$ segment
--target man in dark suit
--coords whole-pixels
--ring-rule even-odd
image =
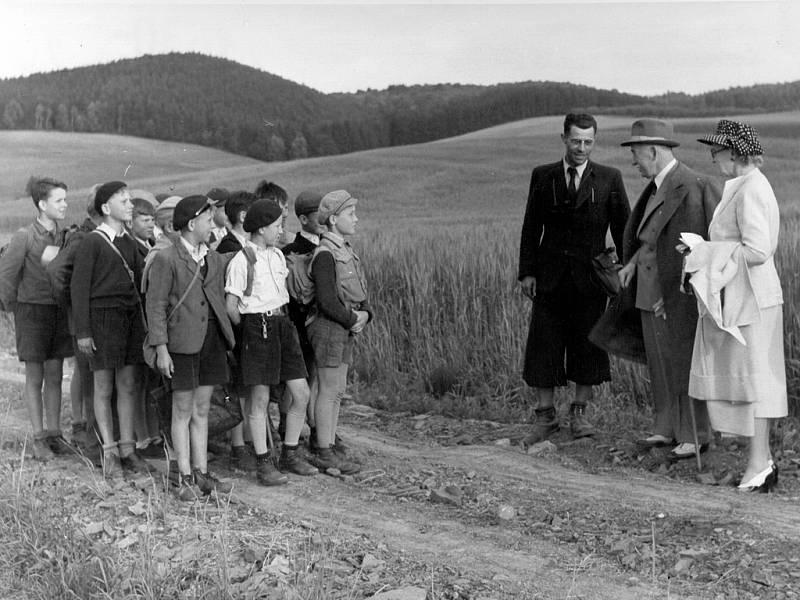
[[[624,267],[619,274],[621,283],[641,314],[642,329],[655,409],[654,434],[640,442],[647,446],[663,446],[678,442],[672,453],[673,458],[690,458],[703,449],[708,421],[705,404],[688,397],[688,383],[698,314],[695,298],[681,292],[682,256],[676,249],[681,232],[691,232],[707,238],[708,228],[721,193],[715,181],[695,172],[675,159],[672,149],[680,144],[674,140],[672,123],[655,119],[642,119],[633,123],[631,137],[620,145],[630,147],[633,165],[650,181],[635,205],[624,232],[623,253]],[[694,406],[700,449],[696,445],[691,402]]]
[[[564,158],[555,163],[537,167],[532,172],[520,250],[519,277],[523,293],[533,300],[533,309],[525,355],[523,377],[526,383],[536,389],[538,398],[537,417],[533,431],[523,442],[528,445],[541,441],[559,429],[554,403],[554,389],[570,380],[576,383],[575,396],[570,408],[571,431],[575,438],[592,436],[596,431],[585,415],[585,409],[592,396],[594,386],[611,379],[608,355],[588,341],[588,333],[605,309],[607,296],[594,280],[591,258],[606,249],[606,238],[609,227],[616,247],[621,247],[623,232],[630,210],[620,171],[589,161],[595,142],[597,123],[592,115],[571,113],[566,116],[561,138],[566,150]]]

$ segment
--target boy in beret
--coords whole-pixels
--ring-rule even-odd
[[[229,264],[225,288],[228,315],[234,323],[241,323],[242,347],[240,358],[243,385],[250,387],[248,419],[257,459],[257,480],[263,485],[282,485],[289,480],[277,470],[270,459],[266,433],[270,387],[285,381],[293,400],[287,416],[287,426],[280,459],[281,470],[303,475],[312,475],[318,472],[298,454],[298,440],[304,423],[310,392],[306,379],[307,374],[296,330],[289,318],[287,307],[289,296],[286,286],[288,271],[284,256],[276,247],[282,232],[282,209],[273,200],[256,201],[246,215],[242,228],[251,235],[246,247],[256,257],[252,269],[252,278],[248,281],[248,258],[244,251],[235,255]]]
[[[140,397],[138,392],[137,367],[143,363],[142,345],[145,328],[138,290],[142,269],[142,259],[132,238],[125,234],[125,224],[132,218],[132,204],[127,185],[120,180],[102,184],[95,193],[95,212],[102,216],[102,223],[84,237],[76,251],[71,284],[71,300],[78,351],[86,357],[93,376],[93,404],[96,423],[103,443],[103,470],[106,477],[112,478],[120,475],[123,469],[149,473],[152,467],[135,452],[134,417]],[[119,441],[115,440],[111,403],[112,395],[116,388],[116,404],[119,421]]]
[[[207,245],[213,225],[212,214],[213,204],[206,196],[194,195],[181,199],[174,209],[173,226],[179,233],[172,246],[155,253],[149,270],[146,301],[150,343],[156,347],[156,366],[161,375],[172,380],[172,418],[171,433],[180,476],[177,494],[181,500],[192,500],[200,494],[230,493],[232,485],[217,479],[207,468],[208,411],[214,386],[226,383],[228,379],[226,351],[234,346],[233,332],[226,313],[223,293],[225,260],[221,255],[210,251]]]

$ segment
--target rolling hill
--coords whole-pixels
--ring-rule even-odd
[[[350,94],[325,94],[267,72],[224,59],[194,53],[154,55],[0,81],[0,129],[108,133],[203,145],[272,162],[424,142],[458,135],[528,118],[585,109],[599,114],[690,116],[800,109],[800,82],[721,90],[696,96],[681,94],[647,97],[563,82],[531,81],[483,86],[452,83],[390,87],[384,90],[364,90]]]

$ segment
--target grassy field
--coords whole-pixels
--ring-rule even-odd
[[[547,117],[512,123],[452,139],[432,143],[282,163],[262,163],[208,149],[113,136],[39,133],[0,133],[0,199],[5,209],[0,217],[0,232],[6,235],[33,216],[30,200],[17,198],[30,172],[62,178],[70,187],[70,219],[80,221],[86,189],[94,183],[118,177],[156,193],[171,190],[179,194],[208,190],[211,186],[252,189],[261,178],[275,180],[294,196],[303,189],[326,191],[344,187],[359,197],[360,234],[355,243],[366,265],[377,318],[363,334],[356,370],[359,383],[371,388],[378,404],[509,420],[527,419],[529,408],[519,401],[524,392],[519,370],[531,308],[516,288],[516,273],[519,238],[531,166],[557,160],[563,153],[559,138],[561,117]],[[784,286],[787,363],[790,375],[790,393],[794,399],[800,368],[800,282],[796,267],[800,250],[800,214],[793,199],[800,186],[800,166],[796,152],[800,113],[750,116],[744,119],[763,130],[762,142],[767,153],[764,171],[772,183],[782,208],[782,230],[777,262]],[[630,164],[630,152],[618,145],[629,133],[630,118],[602,117],[594,160],[620,168],[632,203],[647,184]],[[694,140],[702,133],[713,131],[716,119],[676,120],[679,159],[701,172],[716,173],[705,148]],[[602,392],[605,403],[644,404],[648,386],[642,371],[626,363],[614,364],[615,381]],[[460,393],[437,401],[423,392],[430,372],[440,366],[455,372],[461,383]]]

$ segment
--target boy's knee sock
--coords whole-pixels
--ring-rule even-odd
[[[132,440],[120,440],[118,443],[120,457],[126,457],[131,455],[134,451],[136,447],[136,442]]]
[[[305,419],[305,410],[303,410],[298,414],[291,410],[286,416],[286,427],[283,439],[284,444],[297,445]]]
[[[104,444],[102,446],[104,454],[114,454],[119,455],[118,443],[113,442],[112,443]]]
[[[266,414],[254,415],[249,415],[249,420],[253,441],[254,449],[257,455],[267,454],[268,450],[266,432],[267,422],[267,418]]]

